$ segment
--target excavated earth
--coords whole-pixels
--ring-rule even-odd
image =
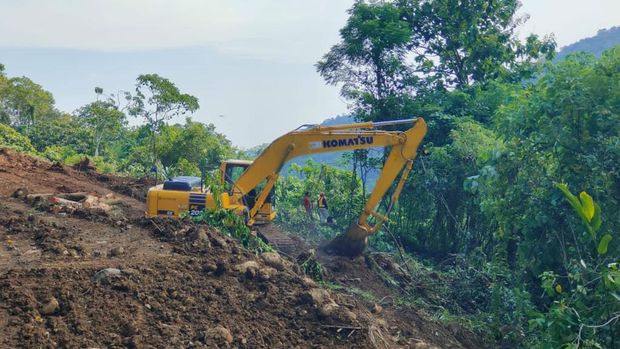
[[[96,173],[88,163],[72,168],[23,155],[7,149],[0,149],[0,348],[9,348],[311,348],[483,348],[488,346],[475,334],[457,325],[447,325],[433,320],[425,312],[393,302],[398,289],[385,283],[382,273],[390,273],[394,279],[402,278],[402,272],[388,256],[371,253],[353,260],[323,255],[317,257],[325,268],[323,287],[304,275],[299,265],[308,253],[289,258],[273,253],[257,255],[246,250],[234,240],[207,226],[169,219],[149,219],[144,217],[144,199],[149,183]],[[121,200],[112,213],[79,208],[67,212],[51,206],[32,205],[27,194],[55,194],[85,192],[99,197],[113,195]],[[373,297],[361,297],[359,289]]]

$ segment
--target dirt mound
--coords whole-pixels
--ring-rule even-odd
[[[74,165],[72,166],[74,170],[85,172],[92,172],[96,171],[96,168],[93,162],[88,157],[84,157],[84,158]]]
[[[140,200],[149,183],[73,169],[5,150],[0,151],[0,347],[45,348],[119,347],[136,348],[176,347],[181,348],[217,347],[256,348],[444,348],[485,347],[474,334],[456,326],[446,326],[430,319],[429,315],[393,301],[395,289],[411,281],[389,257],[374,254],[351,260],[320,255],[314,256],[324,268],[323,283],[318,283],[304,275],[305,266],[274,253],[254,254],[245,249],[235,240],[207,226],[166,218],[144,219],[144,205]],[[82,209],[60,211],[32,205],[26,198],[37,193],[52,194],[86,192],[102,197],[114,192],[124,204],[123,217],[113,217]],[[385,281],[394,280],[395,286]]]
[[[131,217],[139,217],[144,215],[144,201],[149,185],[148,181],[136,181],[132,179],[109,175],[104,175],[91,171],[85,172],[76,170],[58,163],[53,163],[41,158],[35,158],[3,147],[0,151],[0,196],[11,196],[18,188],[30,194],[43,194],[85,192],[102,197],[113,192],[127,196],[125,200],[127,205],[125,213]]]

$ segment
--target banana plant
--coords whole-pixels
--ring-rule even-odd
[[[600,208],[590,195],[584,191],[581,192],[578,197],[571,193],[566,183],[555,183],[556,187],[562,191],[567,201],[573,208],[576,213],[581,219],[585,226],[588,233],[597,247],[598,254],[602,256],[606,254],[608,249],[608,246],[612,238],[611,234],[606,234],[598,240],[597,234],[601,227],[602,223]]]

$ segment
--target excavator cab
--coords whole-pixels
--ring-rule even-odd
[[[221,162],[220,169],[220,179],[222,185],[231,197],[239,189],[234,187],[237,180],[247,169],[252,163],[252,161],[246,160],[225,160]],[[275,218],[275,211],[274,198],[275,186],[270,192],[262,206],[259,209],[253,220],[253,224],[262,224],[272,222]],[[257,186],[241,197],[242,203],[244,206],[249,208],[254,207],[257,196],[257,192],[261,193],[265,183],[262,183]]]
[[[228,193],[232,191],[235,182],[252,163],[252,161],[244,160],[225,160],[221,162],[220,169],[220,177],[221,183]]]

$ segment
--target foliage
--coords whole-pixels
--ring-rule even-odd
[[[405,63],[408,44],[411,40],[412,32],[407,22],[403,20],[401,10],[392,4],[385,2],[371,2],[357,1],[349,11],[350,16],[345,27],[340,30],[342,41],[330,50],[317,65],[318,72],[331,84],[342,84],[342,96],[355,102],[358,108],[358,115],[363,111],[372,112],[375,118],[383,118],[394,115],[396,105],[401,104],[400,99],[408,99],[409,88],[415,80],[415,76]]]
[[[14,129],[9,126],[0,123],[0,147],[6,147],[14,149],[18,151],[32,154],[36,154],[36,151],[28,138],[24,136],[19,133]]]
[[[314,254],[310,254],[309,256],[302,261],[299,265],[304,274],[308,276],[314,280],[320,282],[324,281],[325,270],[318,260]]]
[[[11,125],[15,127],[30,126],[37,124],[41,120],[48,117],[55,112],[54,107],[54,100],[52,94],[42,88],[42,87],[26,77],[19,77],[7,78],[0,70],[0,122]]]
[[[87,154],[92,154],[94,149],[93,137],[92,130],[83,128],[76,118],[68,114],[59,114],[44,120],[31,127],[19,127],[21,133],[29,137],[37,151],[43,152],[47,146],[61,146],[70,147],[74,149],[76,153]]]
[[[216,209],[212,210],[206,210],[196,215],[191,216],[191,220],[196,223],[204,223],[216,228],[222,232],[240,241],[243,246],[248,249],[257,253],[268,252],[272,251],[271,246],[267,244],[254,233],[250,229],[245,223],[244,219],[233,212],[234,211],[223,209]]]
[[[309,159],[303,166],[296,164],[291,164],[289,175],[279,180],[276,189],[276,200],[279,213],[279,221],[286,226],[292,228],[313,240],[319,240],[330,238],[343,231],[355,220],[361,211],[363,200],[361,193],[361,185],[359,179],[353,176],[351,172],[328,166],[318,164]],[[332,226],[317,226],[308,220],[303,204],[303,197],[305,192],[309,192],[315,208],[319,193],[323,191],[328,202],[329,214],[335,220]],[[317,214],[314,219],[318,219]]]
[[[171,81],[156,74],[145,74],[138,76],[136,84],[135,95],[131,98],[131,102],[128,110],[130,115],[142,118],[146,123],[151,133],[151,154],[153,162],[157,160],[159,155],[157,151],[157,135],[165,124],[165,122],[175,116],[182,115],[193,112],[199,109],[199,104],[197,98],[188,94],[181,93],[177,87]]]
[[[232,157],[233,155],[233,149],[230,141],[220,134],[215,131],[215,127],[211,124],[206,124],[194,122],[188,117],[184,125],[176,124],[163,126],[160,135],[160,143],[158,144],[157,151],[160,156],[162,167],[168,178],[172,174],[200,175],[199,165],[201,162],[210,170],[218,168],[221,160]]]
[[[454,1],[450,0],[416,1],[396,1],[404,12],[412,15],[405,17],[415,34],[412,38],[411,49],[415,56],[415,70],[426,75],[426,80],[437,87],[453,87],[462,88],[476,82],[483,82],[498,78],[505,78],[515,75],[520,79],[526,77],[532,62],[544,57],[551,58],[555,51],[555,44],[552,38],[539,39],[537,35],[530,35],[523,43],[516,37],[515,28],[527,19],[515,16],[520,4],[518,0],[500,0],[491,2],[484,0]]]
[[[501,0],[490,2],[483,0],[473,0],[460,2],[449,0],[424,1],[420,0],[369,1],[357,0],[349,11],[348,21],[340,32],[341,41],[333,47],[317,64],[317,70],[329,84],[342,84],[341,94],[353,103],[356,116],[360,119],[376,121],[406,117],[413,110],[437,106],[438,98],[451,88],[465,89],[476,83],[484,83],[500,78],[506,81],[518,81],[533,76],[538,61],[551,58],[555,51],[555,43],[551,37],[541,39],[533,34],[523,42],[516,38],[515,29],[524,19],[515,17],[520,3],[516,0]],[[421,98],[414,100],[413,95]]]
[[[582,347],[591,348],[615,347],[620,313],[620,273],[616,261],[607,257],[608,245],[612,238],[611,234],[606,234],[598,240],[597,233],[601,227],[600,208],[590,195],[582,191],[578,197],[572,194],[566,184],[557,184],[575,213],[581,220],[588,236],[592,238],[591,253],[582,255],[570,254],[565,276],[551,271],[545,271],[540,276],[542,287],[551,301],[549,308],[546,313],[533,312],[530,324],[532,328],[543,331],[544,341],[543,348],[553,348],[557,347],[578,348]]]
[[[82,122],[85,128],[90,130],[94,137],[94,144],[95,148],[94,153],[95,158],[99,156],[102,144],[111,140],[118,136],[125,120],[125,115],[111,101],[96,101],[79,108],[75,113],[78,121]]]

